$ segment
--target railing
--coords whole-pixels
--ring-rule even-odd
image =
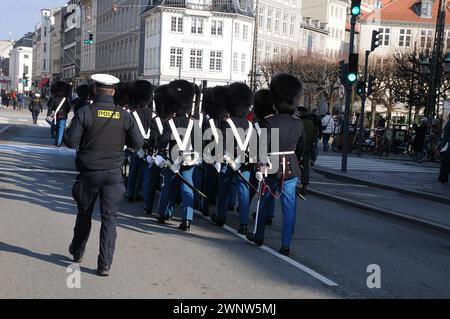
[[[252,4],[252,0],[164,0],[160,1],[153,1],[154,5],[157,5],[173,7],[190,9],[195,10],[214,11],[230,13],[239,13],[247,15],[253,15]]]

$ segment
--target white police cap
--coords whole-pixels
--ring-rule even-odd
[[[119,83],[120,81],[119,79],[111,75],[107,74],[95,74],[91,76],[91,80],[100,85],[101,86],[113,86]]]

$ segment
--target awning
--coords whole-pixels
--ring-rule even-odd
[[[42,88],[48,84],[50,79],[48,78],[42,78],[38,85],[39,88]]]

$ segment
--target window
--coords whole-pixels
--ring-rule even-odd
[[[183,49],[181,48],[171,48],[170,51],[170,67],[174,68],[178,68],[182,67],[182,63]]]
[[[241,55],[241,71],[242,73],[246,72],[246,55],[247,54],[243,53]]]
[[[47,47],[46,43],[44,43],[43,50],[44,53],[47,52]]]
[[[281,12],[279,11],[277,11],[275,15],[275,20],[274,31],[276,32],[280,32],[280,22]]]
[[[381,28],[379,29],[380,33],[381,45],[388,46],[390,45],[390,29],[388,28]]]
[[[47,27],[44,27],[44,37],[47,37]]]
[[[294,36],[295,29],[296,17],[297,16],[291,15],[290,28],[290,35],[291,37]]]
[[[264,24],[264,17],[265,9],[262,5],[259,9],[258,26],[259,28],[263,28]]]
[[[29,66],[25,65],[24,66],[24,73],[27,74],[29,73]]]
[[[210,54],[210,70],[213,71],[221,71],[222,69],[222,51],[211,51]]]
[[[270,44],[266,44],[265,56],[265,60],[268,61],[270,60],[271,46]]]
[[[432,4],[430,3],[425,3],[427,4],[422,3],[425,1],[422,1],[421,10],[422,8],[421,13],[422,17],[432,18]]]
[[[268,31],[272,31],[272,15],[273,11],[272,9],[268,9],[267,16],[267,29]]]
[[[25,54],[24,57],[24,59],[29,59],[29,55]]]
[[[244,24],[246,25],[243,25],[243,40],[247,41],[248,39],[248,35],[249,29],[248,25]]]
[[[202,68],[202,60],[203,52],[202,50],[192,49],[191,48],[190,55],[190,68],[193,69],[201,70]]]
[[[241,38],[240,37],[240,24],[236,22],[234,25],[234,37],[237,39]]]
[[[219,36],[223,36],[223,21],[216,20],[212,20],[211,23],[211,35]]]
[[[420,46],[423,48],[430,48],[432,44],[432,39],[433,31],[429,30],[421,30],[420,42]]]
[[[287,26],[288,14],[284,14],[283,17],[283,26],[282,30],[283,34],[286,34],[287,32]]]
[[[171,17],[171,31],[173,32],[177,32],[182,33],[183,31],[183,18],[181,17]]]
[[[400,47],[410,47],[411,43],[411,39],[412,31],[411,29],[400,29],[399,44]]]
[[[43,68],[45,71],[46,67],[46,59],[44,59],[43,64]]]
[[[447,50],[450,50],[450,30],[448,33],[447,31],[446,46]]]
[[[239,53],[235,52],[233,54],[233,72],[238,72],[238,54]]]
[[[191,33],[194,34],[203,34],[203,19],[199,18],[192,18],[191,21]]]
[[[279,48],[275,46],[274,45],[273,52],[273,60],[277,60],[277,59],[279,56]]]

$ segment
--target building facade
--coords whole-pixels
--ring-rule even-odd
[[[83,0],[81,8],[81,42],[80,75],[86,81],[94,73],[96,68],[95,59],[96,50],[97,42],[97,9],[99,1],[95,0]],[[85,43],[85,40],[89,41],[91,33],[93,37],[92,43]]]
[[[145,31],[144,72],[144,78],[154,84],[163,84],[179,78],[198,83],[206,80],[209,86],[222,85],[236,81],[248,82],[252,61],[253,36],[254,20],[250,1],[242,1],[238,5],[232,1],[185,1],[181,6],[180,1],[167,2],[150,6],[143,16]]]
[[[54,23],[54,18],[50,9],[41,9],[41,22],[36,26],[33,47],[33,72],[32,79],[33,85],[42,90],[44,90],[50,86],[51,74],[51,53],[52,27]]]
[[[50,43],[51,47],[50,55],[51,71],[51,82],[57,81],[62,79],[61,65],[63,53],[61,43],[62,39],[63,21],[63,13],[61,8],[56,8],[58,9],[53,10],[53,16],[54,22],[51,29],[51,39]]]
[[[11,83],[11,88],[19,92],[22,92],[31,90],[31,82],[33,62],[33,33],[29,33],[14,43],[13,49],[10,52],[10,56],[9,75]],[[25,76],[29,79],[24,84],[24,76]]]
[[[76,0],[72,0],[67,3],[67,6],[62,8],[62,18],[63,22],[62,39],[61,43],[63,52],[61,70],[63,80],[79,82],[81,50],[81,8]]]

